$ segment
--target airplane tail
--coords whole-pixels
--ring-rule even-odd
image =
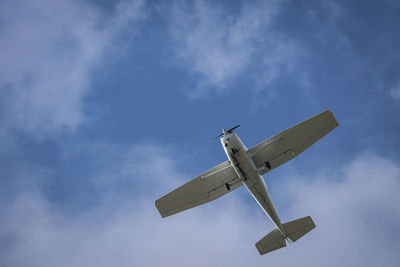
[[[293,243],[310,231],[315,228],[315,224],[310,216],[305,217],[282,224],[283,227],[286,234],[286,236],[282,235],[279,229],[276,228],[260,240],[255,244],[258,251],[262,255],[281,248],[286,247],[286,238],[289,238]]]

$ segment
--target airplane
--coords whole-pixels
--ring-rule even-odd
[[[263,175],[294,158],[339,125],[331,111],[326,110],[260,143],[249,149],[244,144],[234,131],[239,125],[227,130],[223,129],[223,133],[219,135],[222,146],[227,156],[228,160],[194,178],[178,188],[155,201],[155,205],[162,218],[169,216],[214,200],[244,185],[271,220],[276,228],[261,239],[255,245],[261,256],[262,255],[287,246],[287,242],[294,242],[316,227],[311,217],[308,216],[282,224],[268,191],[262,175]]]

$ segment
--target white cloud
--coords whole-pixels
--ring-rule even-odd
[[[273,259],[281,262],[281,266],[290,266],[297,261],[302,265],[315,266],[397,266],[400,258],[397,243],[400,237],[399,232],[395,230],[400,222],[400,211],[395,203],[400,203],[400,165],[384,158],[373,155],[366,155],[350,163],[347,167],[338,170],[322,177],[318,176],[311,182],[304,182],[292,183],[290,193],[294,194],[292,212],[293,218],[305,215],[311,215],[315,220],[317,227],[303,242],[296,244],[294,249],[289,252],[273,255]],[[312,252],[310,258],[304,257],[304,252]],[[284,258],[290,254],[290,260]]]
[[[198,88],[188,93],[192,97],[201,97],[211,89],[218,91],[226,91],[231,84],[242,75],[249,75],[254,79],[256,92],[263,89],[275,79],[281,71],[293,62],[294,54],[287,51],[294,51],[293,46],[286,41],[282,41],[280,37],[270,29],[271,22],[279,11],[280,1],[273,1],[242,4],[244,5],[236,16],[228,16],[223,7],[204,1],[194,1],[194,5],[176,4],[172,14],[171,33],[175,41],[175,52],[181,58],[189,72],[199,75]]]
[[[308,215],[314,218],[318,227],[293,245],[262,257],[258,253],[253,244],[271,230],[272,226],[265,215],[249,206],[234,192],[210,204],[163,219],[159,215],[154,205],[154,200],[161,191],[166,192],[171,189],[185,176],[177,172],[175,163],[169,160],[171,153],[161,153],[155,161],[153,147],[127,150],[120,159],[126,162],[113,166],[108,172],[108,185],[117,190],[112,184],[113,178],[133,176],[138,184],[147,185],[148,193],[139,198],[133,192],[129,198],[105,197],[102,204],[84,213],[72,214],[64,211],[44,198],[40,193],[30,192],[21,195],[10,205],[0,207],[3,218],[0,223],[0,264],[6,266],[133,266],[175,266],[179,265],[202,266],[206,265],[231,266],[278,264],[282,266],[377,266],[397,266],[399,258],[397,246],[399,235],[396,229],[400,222],[400,211],[396,205],[400,200],[400,165],[384,158],[371,155],[357,159],[345,167],[309,178],[295,177],[282,186],[282,195],[290,197],[291,210],[281,212],[285,221]],[[129,162],[133,163],[138,155],[143,155],[141,162],[131,169]],[[165,169],[162,175],[157,174],[159,168]],[[118,168],[123,170],[112,175]],[[117,178],[114,183],[122,183]],[[276,203],[279,211],[280,203]],[[105,187],[99,187],[100,192]]]
[[[7,0],[1,2],[0,11],[1,22],[0,33],[0,90],[6,115],[5,119],[8,125],[36,132],[40,132],[63,128],[74,129],[85,119],[82,110],[82,102],[90,84],[90,70],[99,61],[104,50],[111,43],[111,39],[124,25],[141,17],[141,1],[129,1],[121,2],[111,17],[104,19],[100,11],[84,2],[60,0],[52,1],[11,1]]]

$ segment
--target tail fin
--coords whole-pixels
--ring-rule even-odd
[[[275,229],[268,234],[260,240],[255,244],[257,249],[261,255],[268,253],[281,248],[286,247],[286,242],[285,238],[287,237],[294,242],[296,241],[314,228],[315,228],[315,224],[310,216],[302,218],[283,224],[283,227],[286,233],[286,237],[282,235],[279,229]]]

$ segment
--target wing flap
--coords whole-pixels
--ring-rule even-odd
[[[162,217],[166,217],[214,200],[235,189],[241,186],[242,184],[240,180],[229,161],[226,161],[198,176],[157,200],[156,200],[155,204]]]
[[[292,159],[296,156],[301,153],[339,125],[331,111],[327,110],[310,118],[272,137],[249,149],[248,153],[253,160],[256,166],[259,170],[260,174],[264,174],[273,169]]]

